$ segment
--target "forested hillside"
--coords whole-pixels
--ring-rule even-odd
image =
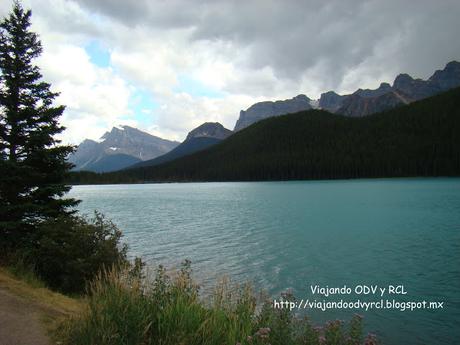
[[[347,178],[413,176],[460,176],[460,88],[446,92],[446,93],[388,111],[362,118],[353,118],[336,115],[320,110],[311,110],[267,119],[259,122],[235,134],[223,142],[207,150],[154,167],[134,169],[126,171],[100,175],[88,175],[80,179],[79,183],[178,181],[234,181]]]

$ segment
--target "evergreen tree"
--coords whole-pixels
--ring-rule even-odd
[[[32,61],[42,53],[42,47],[37,34],[30,31],[31,20],[31,11],[24,9],[17,0],[13,6],[12,12],[0,22],[0,234],[0,244],[8,246],[26,245],[37,226],[44,221],[73,212],[72,208],[77,204],[76,200],[62,197],[71,188],[63,183],[71,165],[65,159],[73,151],[73,147],[60,145],[56,135],[65,129],[57,122],[64,110],[65,106],[53,106],[53,102],[58,94],[50,91],[50,84],[41,80],[42,76],[39,69]]]

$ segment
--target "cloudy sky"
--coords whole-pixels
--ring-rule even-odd
[[[460,30],[460,0],[240,0],[23,0],[24,7],[32,9],[33,30],[40,34],[44,51],[38,62],[46,81],[51,82],[55,91],[61,91],[59,102],[68,106],[62,122],[68,128],[64,136],[65,142],[78,143],[85,138],[96,139],[113,126],[123,124],[131,125],[168,139],[183,140],[188,131],[206,121],[218,121],[232,130],[241,110],[258,101],[290,98],[301,93],[316,99],[323,92],[333,89],[341,93],[353,92],[357,88],[375,88],[383,81],[392,82],[398,73],[406,72],[415,77],[426,78],[452,60],[460,60],[460,46],[457,41]],[[11,10],[11,0],[1,0],[0,15],[4,16]]]

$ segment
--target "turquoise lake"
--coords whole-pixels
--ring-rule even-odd
[[[164,264],[169,267],[177,265],[184,259],[190,258],[196,279],[206,288],[225,274],[237,282],[250,281],[257,287],[265,289],[274,297],[291,288],[297,298],[322,301],[325,297],[311,294],[310,285],[337,287],[363,285],[385,287],[392,285],[403,285],[407,295],[384,295],[383,299],[401,301],[444,301],[442,309],[419,309],[414,311],[384,310],[307,310],[313,320],[319,323],[331,319],[349,320],[355,312],[364,316],[365,330],[376,333],[385,344],[455,344],[460,337],[460,179],[440,178],[436,179],[383,179],[316,181],[227,183],[204,183],[74,186],[69,195],[83,200],[78,209],[89,215],[96,209],[114,221],[124,232],[124,241],[129,244],[130,255],[140,256],[151,265]],[[379,301],[381,295],[365,296],[353,294],[348,296],[329,296],[328,301],[351,300]]]

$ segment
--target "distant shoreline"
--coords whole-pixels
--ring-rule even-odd
[[[442,179],[459,179],[460,175],[455,175],[453,176],[414,176],[374,177],[343,178],[329,178],[307,179],[299,180],[301,179],[281,180],[217,180],[201,181],[197,180],[183,181],[156,181],[134,182],[106,183],[70,183],[67,185],[74,186],[108,185],[132,185],[155,184],[183,184],[198,183],[202,184],[215,183],[243,183],[266,182],[318,182],[349,181],[384,180],[402,180],[431,179],[435,180]]]

